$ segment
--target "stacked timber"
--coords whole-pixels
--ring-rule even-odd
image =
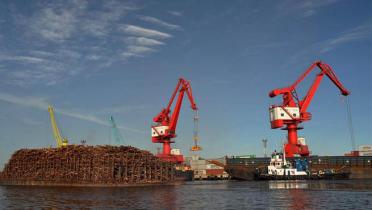
[[[171,163],[162,161],[149,152],[128,146],[98,146],[70,145],[69,146],[60,148],[28,149],[22,149],[15,152],[0,174],[0,184],[17,185],[80,185],[87,186],[91,185],[106,186],[118,186],[146,184],[159,184],[172,182],[174,179],[174,168]]]

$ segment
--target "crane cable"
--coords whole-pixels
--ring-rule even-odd
[[[352,150],[355,151],[356,151],[356,147],[354,131],[353,123],[352,121],[351,108],[349,100],[347,96],[345,96],[345,97],[347,112],[348,130],[349,128],[350,137],[352,145]]]
[[[198,144],[199,137],[198,132],[198,128],[199,130],[198,126],[199,118],[198,111],[196,110],[195,109],[193,121],[194,123],[193,135],[194,145],[191,150],[194,151],[198,151],[202,150],[200,146]]]

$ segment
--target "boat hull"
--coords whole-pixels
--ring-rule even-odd
[[[254,176],[254,180],[334,180],[345,179],[349,179],[350,175],[350,173],[346,172],[340,172],[342,173],[323,174],[304,175],[286,176],[277,175],[261,174],[255,174]]]

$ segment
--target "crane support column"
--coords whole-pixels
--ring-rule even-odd
[[[163,154],[166,155],[170,155],[171,154],[171,150],[170,141],[164,141],[163,144]]]
[[[295,145],[299,143],[298,142],[297,139],[298,141],[297,129],[297,125],[295,124],[288,124],[287,128],[288,130],[288,143],[291,144]]]

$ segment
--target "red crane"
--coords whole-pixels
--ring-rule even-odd
[[[302,129],[299,124],[305,121],[311,120],[312,116],[307,110],[319,85],[325,74],[340,90],[342,95],[346,96],[350,94],[350,93],[341,83],[337,78],[334,72],[330,66],[320,61],[317,61],[310,66],[299,78],[295,83],[288,87],[272,90],[269,94],[270,97],[275,97],[282,94],[283,102],[281,105],[273,105],[269,107],[271,126],[272,129],[281,128],[288,131],[288,141],[284,149],[287,157],[293,157],[296,155],[305,156],[309,156],[309,151],[308,147],[302,139],[297,137],[297,130]],[[321,71],[317,74],[315,79],[304,98],[299,99],[296,90],[297,85],[303,81],[304,79],[315,67],[318,67]]]
[[[172,139],[176,137],[176,131],[178,119],[182,104],[184,93],[186,92],[187,95],[191,104],[191,108],[195,111],[199,110],[198,109],[194,101],[192,93],[192,89],[189,81],[182,78],[180,78],[178,83],[172,95],[167,107],[162,109],[162,110],[157,116],[153,118],[154,125],[153,125],[151,130],[152,134],[152,143],[163,143],[163,152],[157,155],[159,157],[164,160],[169,161],[176,163],[181,163],[184,161],[182,154],[171,154],[171,148],[170,144],[175,142]],[[179,93],[176,104],[173,112],[171,116],[171,110],[170,110],[177,93]]]

